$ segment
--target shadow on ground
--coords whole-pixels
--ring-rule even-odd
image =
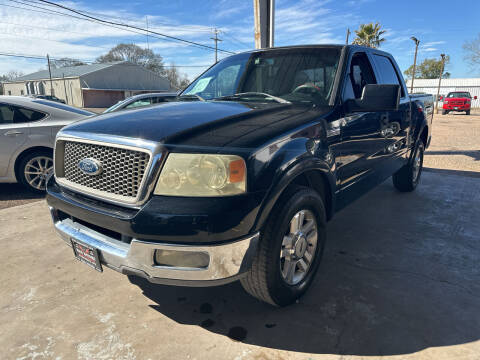
[[[40,200],[44,198],[44,195],[40,195],[32,192],[28,190],[20,184],[0,184],[0,209],[6,208]]]
[[[201,326],[211,332],[224,335],[249,344],[299,352],[362,355],[369,356],[407,354],[431,347],[455,345],[480,340],[480,314],[478,310],[480,294],[480,270],[477,262],[480,255],[478,211],[479,195],[477,178],[450,176],[439,176],[435,173],[424,172],[422,185],[415,193],[401,194],[395,191],[389,181],[338,214],[329,225],[329,242],[315,282],[309,291],[297,304],[284,308],[274,308],[259,302],[244,293],[239,283],[213,288],[184,288],[154,285],[141,278],[130,278],[154,304],[150,306],[178,323]]]
[[[428,150],[424,153],[427,155],[444,155],[448,156],[457,155],[462,155],[470,157],[475,161],[480,161],[480,150],[454,150],[434,151]]]

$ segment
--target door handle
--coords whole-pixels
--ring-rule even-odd
[[[23,134],[23,132],[15,130],[10,130],[12,131],[8,131],[3,134],[6,136],[11,136],[9,137],[17,136]]]

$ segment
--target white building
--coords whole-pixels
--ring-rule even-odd
[[[446,95],[450,92],[455,91],[466,91],[470,93],[472,97],[472,107],[480,108],[480,78],[451,78],[449,79],[442,79],[440,91],[440,95]],[[439,79],[415,79],[414,84],[413,93],[419,93],[421,92],[436,95],[438,87]],[[410,91],[411,79],[407,81],[408,90]],[[477,100],[473,100],[473,96],[477,96]]]

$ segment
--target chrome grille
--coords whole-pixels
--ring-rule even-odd
[[[145,152],[116,147],[71,141],[65,141],[64,148],[64,179],[71,183],[101,192],[115,195],[121,197],[133,199],[137,197],[151,156]],[[102,165],[102,172],[98,175],[89,175],[80,170],[78,165],[80,161],[87,158],[98,160]]]

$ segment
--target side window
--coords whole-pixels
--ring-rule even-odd
[[[344,100],[353,99],[357,99],[361,98],[363,89],[367,84],[376,84],[377,82],[375,78],[373,70],[366,54],[364,53],[356,53],[352,58],[349,69],[349,73],[346,80],[346,85],[344,91]]]
[[[133,102],[127,105],[125,108],[134,108],[138,107],[147,106],[151,104],[151,98],[144,98]]]
[[[44,113],[25,108],[16,106],[9,106],[12,108],[13,112],[13,123],[19,123],[32,122],[37,121],[42,119],[45,115]]]
[[[403,97],[405,96],[403,87],[396,70],[389,58],[381,55],[374,55],[374,60],[379,72],[381,79],[381,84],[396,84],[400,85],[401,89],[401,96]]]
[[[13,123],[13,118],[14,114],[13,109],[9,106],[4,104],[0,104],[0,125],[4,124],[8,124]]]

